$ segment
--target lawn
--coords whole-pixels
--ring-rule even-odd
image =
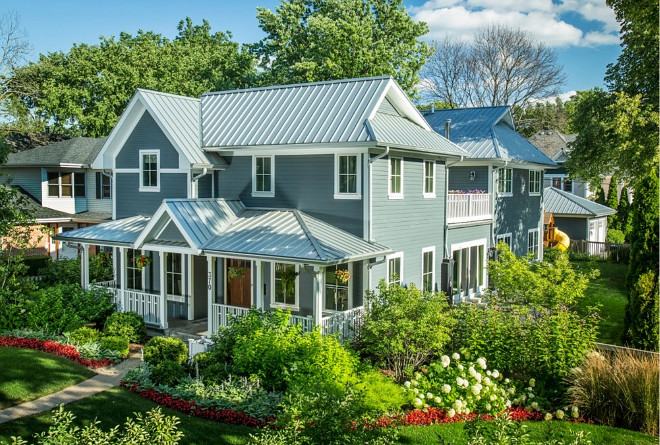
[[[65,358],[36,350],[16,348],[0,348],[0,410],[5,408],[50,394],[85,380],[95,374],[86,368]]]
[[[599,326],[599,336],[597,341],[609,344],[622,345],[621,339],[623,332],[623,321],[628,300],[625,288],[625,278],[627,271],[627,264],[604,261],[575,261],[571,263],[578,270],[584,272],[595,269],[600,270],[600,276],[590,283],[586,292],[586,297],[580,305],[580,309],[585,309],[589,306],[601,305],[600,310],[601,320]]]
[[[134,412],[144,412],[158,405],[121,388],[115,388],[65,406],[76,415],[78,424],[86,424],[96,418],[102,419],[102,425],[106,428],[122,423]],[[169,415],[175,415],[180,418],[179,428],[185,435],[180,444],[242,444],[248,442],[249,434],[256,431],[252,428],[230,425],[188,416],[178,412],[163,408],[164,412]],[[569,430],[577,428],[590,432],[590,437],[593,443],[617,443],[617,445],[648,444],[657,443],[657,439],[643,434],[620,429],[581,424],[534,422],[526,422],[534,439],[542,440],[548,437],[559,438],[567,438]],[[400,444],[438,444],[438,434],[448,443],[457,444],[465,443],[462,424],[450,424],[425,427],[401,427]],[[9,436],[20,435],[24,438],[29,438],[32,434],[46,430],[50,423],[51,413],[47,412],[39,415],[20,419],[6,424],[0,424],[0,444],[10,444]]]

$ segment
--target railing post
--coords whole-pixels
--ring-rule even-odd
[[[128,305],[128,299],[125,291],[127,287],[127,249],[121,246],[120,251],[120,258],[121,258],[119,267],[120,273],[120,290],[121,296],[120,298],[122,306],[121,311],[127,311]]]
[[[313,266],[314,274],[313,273],[314,278],[313,295],[313,316],[314,326],[321,326],[322,318],[323,300],[323,291],[322,284],[323,274],[324,268],[317,266]]]

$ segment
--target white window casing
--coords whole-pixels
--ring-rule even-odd
[[[337,154],[336,152],[334,166],[334,199],[362,199],[361,188],[362,184],[361,173],[361,155],[357,154]]]
[[[300,292],[299,287],[300,269],[297,264],[290,263],[272,262],[271,265],[271,307],[278,307],[295,311],[299,311],[299,296]],[[277,265],[288,267],[292,266],[296,274],[294,288],[294,298],[292,302],[286,302],[291,298],[283,291],[281,295],[278,295],[277,288],[277,282],[280,281],[280,287],[282,286],[281,279],[277,277]],[[282,301],[278,301],[279,298]]]
[[[160,192],[160,158],[158,150],[139,150],[140,167],[139,168],[140,175],[139,182],[139,192]]]
[[[514,170],[510,168],[498,169],[498,196],[512,196],[513,171]]]
[[[388,199],[403,199],[404,193],[404,165],[403,158],[399,157],[390,157],[388,161]]]
[[[422,279],[420,290],[421,289],[426,292],[431,292],[435,290],[435,246],[431,246],[422,249],[422,275],[421,273]]]
[[[541,192],[542,184],[541,175],[541,171],[535,170],[530,170],[529,173],[529,188],[528,188],[530,196],[540,196]]]
[[[270,155],[268,156],[252,156],[252,197],[275,197],[275,161],[274,156]]]
[[[397,252],[386,256],[386,271],[387,283],[390,284],[396,283],[403,284],[404,265],[403,262],[403,252]]]
[[[436,165],[435,161],[430,161],[426,160],[423,164],[423,188],[424,186],[423,194],[423,198],[436,198]]]

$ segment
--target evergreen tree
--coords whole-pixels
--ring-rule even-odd
[[[598,185],[597,188],[595,196],[595,202],[604,205],[606,205],[606,199],[605,192],[602,186]]]
[[[656,271],[649,271],[640,276],[631,292],[625,316],[623,340],[624,344],[641,349],[658,351],[659,333],[658,277]]]
[[[625,236],[626,242],[630,241],[629,239],[630,233],[632,229],[631,224],[632,226],[631,215],[632,217],[630,203],[628,199],[628,189],[624,186],[621,192],[621,195],[617,209],[618,229],[622,231]]]
[[[617,184],[618,182],[615,176],[612,176],[610,183],[607,200],[605,205],[611,208],[617,210],[619,201],[618,196],[618,190]],[[608,229],[620,229],[619,219],[617,214],[613,214],[608,216]]]

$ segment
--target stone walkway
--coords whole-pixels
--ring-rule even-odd
[[[0,423],[12,421],[19,418],[36,414],[55,408],[61,404],[65,404],[76,401],[101,392],[118,385],[127,371],[137,366],[141,363],[141,354],[138,352],[132,354],[125,360],[115,366],[94,370],[98,374],[80,383],[66,388],[58,392],[9,408],[0,411]]]

